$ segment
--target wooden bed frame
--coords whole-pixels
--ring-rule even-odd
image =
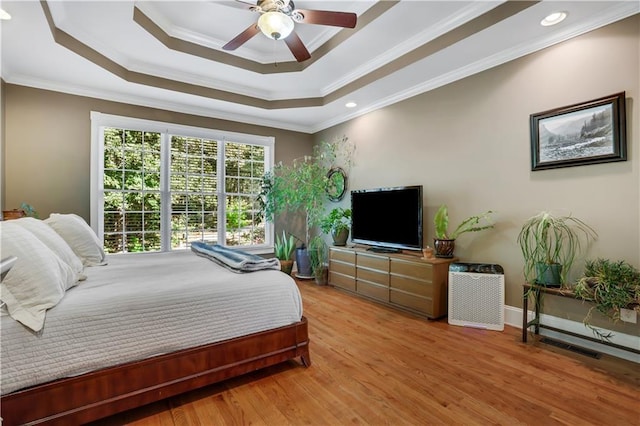
[[[304,316],[301,321],[291,325],[215,343],[108,368],[75,377],[62,379],[11,393],[0,398],[2,425],[7,426],[22,424],[82,424],[166,398],[259,369],[299,357],[306,368],[311,365],[307,321]]]

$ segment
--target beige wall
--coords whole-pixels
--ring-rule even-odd
[[[18,208],[23,201],[32,204],[42,218],[53,212],[74,212],[89,220],[90,206],[90,168],[91,128],[90,115],[91,111],[201,127],[275,137],[276,143],[275,160],[287,162],[311,152],[312,136],[307,134],[167,111],[118,103],[7,84],[2,91],[6,98],[6,109],[3,115],[6,120],[6,158],[4,180],[6,184],[6,195],[4,209]]]
[[[425,243],[433,244],[433,215],[440,204],[447,203],[453,223],[489,209],[495,211],[496,229],[463,235],[456,241],[456,254],[462,261],[500,263],[505,269],[508,305],[521,307],[522,261],[516,238],[523,220],[543,210],[571,213],[595,227],[600,237],[588,255],[625,260],[640,268],[640,121],[638,117],[638,103],[640,92],[640,15],[618,23],[366,115],[317,134],[316,141],[344,134],[356,145],[355,165],[349,176],[350,189],[413,184],[424,185],[425,219]],[[612,94],[626,90],[628,161],[532,172],[530,168],[529,114],[535,113]]]

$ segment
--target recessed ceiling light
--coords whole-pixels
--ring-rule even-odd
[[[0,20],[9,20],[11,19],[11,15],[3,9],[0,9]]]
[[[567,17],[567,13],[565,12],[554,12],[545,17],[540,23],[543,26],[550,26],[555,25],[561,22]]]
[[[354,108],[358,105],[355,102],[351,101],[352,102],[348,102],[344,105],[348,108]]]

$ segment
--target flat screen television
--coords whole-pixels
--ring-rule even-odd
[[[353,242],[372,246],[372,250],[384,251],[417,250],[422,249],[423,237],[423,189],[421,185],[360,190],[351,190],[352,225],[351,232],[351,238]]]

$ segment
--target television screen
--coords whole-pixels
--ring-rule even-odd
[[[418,250],[422,249],[422,237],[423,193],[421,185],[411,186],[357,190],[351,191],[352,226],[351,233],[353,242],[384,248],[395,249],[411,249]]]

